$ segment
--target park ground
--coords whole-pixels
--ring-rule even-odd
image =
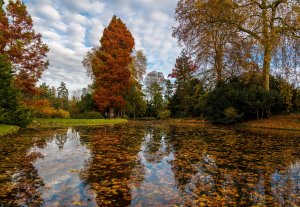
[[[268,119],[247,121],[236,125],[236,129],[246,131],[261,132],[265,133],[278,134],[300,134],[300,114],[295,114],[293,115],[285,115],[275,116]],[[128,122],[126,119],[65,119],[61,118],[49,119],[43,119],[39,118],[34,120],[28,128],[34,129],[41,128],[67,127],[74,126],[93,126],[111,124],[119,124]],[[188,123],[201,126],[210,125],[207,121],[203,120],[195,119],[170,119],[166,120],[158,121],[151,120],[158,124],[164,123],[169,124],[177,124],[179,125]],[[20,129],[16,126],[6,125],[0,124],[0,136],[16,133]],[[138,122],[144,122],[143,120]],[[134,121],[129,121],[130,122]]]
[[[116,124],[125,123],[128,121],[125,119],[72,119],[56,118],[48,119],[36,118],[28,127],[29,129],[46,128],[62,127],[79,126],[93,126],[111,124]],[[15,133],[19,130],[19,127],[10,125],[6,125],[0,124],[0,136],[2,136]]]

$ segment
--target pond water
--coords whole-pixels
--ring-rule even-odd
[[[151,126],[125,124],[96,127],[81,127],[43,131],[27,132],[20,135],[0,138],[0,206],[134,206],[300,206],[300,136],[287,137],[238,132],[232,129],[210,128],[195,126]]]

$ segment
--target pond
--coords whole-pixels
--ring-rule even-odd
[[[234,130],[214,127],[184,126],[160,126],[124,124],[94,127],[80,127],[40,131],[29,131],[16,136],[0,137],[0,206],[130,206],[300,206],[300,137],[295,136],[289,137],[239,132]]]

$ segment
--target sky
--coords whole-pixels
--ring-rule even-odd
[[[143,49],[148,61],[148,65],[147,72],[155,70],[163,73],[166,78],[174,66],[175,60],[180,52],[177,42],[172,36],[172,26],[176,25],[174,22],[175,8],[178,0],[22,0],[27,5],[27,9],[33,19],[35,31],[41,33],[43,41],[49,46],[50,50],[48,57],[50,65],[43,75],[39,83],[46,82],[48,85],[58,87],[63,80],[70,91],[81,89],[91,83],[90,79],[86,74],[81,62],[85,54],[94,46],[99,46],[101,37],[104,29],[110,21],[113,15],[120,17],[132,33],[135,40],[135,50]]]

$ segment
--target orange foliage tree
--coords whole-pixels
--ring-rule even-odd
[[[83,61],[84,65],[92,76],[94,84],[94,90],[93,97],[99,108],[102,112],[109,109],[112,114],[115,108],[120,111],[124,110],[126,102],[125,103],[124,95],[129,91],[131,84],[131,74],[129,69],[129,65],[132,60],[131,54],[134,47],[134,39],[132,35],[120,18],[113,16],[113,17],[108,26],[104,30],[103,35],[100,41],[101,45],[99,48],[95,48],[87,54]]]
[[[3,9],[3,0],[0,0],[0,24],[1,28],[0,37],[0,52],[8,57],[12,64],[16,85],[25,95],[33,94],[35,90],[35,85],[41,76],[43,71],[48,67],[48,61],[44,60],[49,49],[46,44],[43,43],[41,39],[41,34],[37,33],[33,30],[33,22],[31,17],[28,13],[25,4],[19,0],[15,1],[10,0],[5,11]]]

